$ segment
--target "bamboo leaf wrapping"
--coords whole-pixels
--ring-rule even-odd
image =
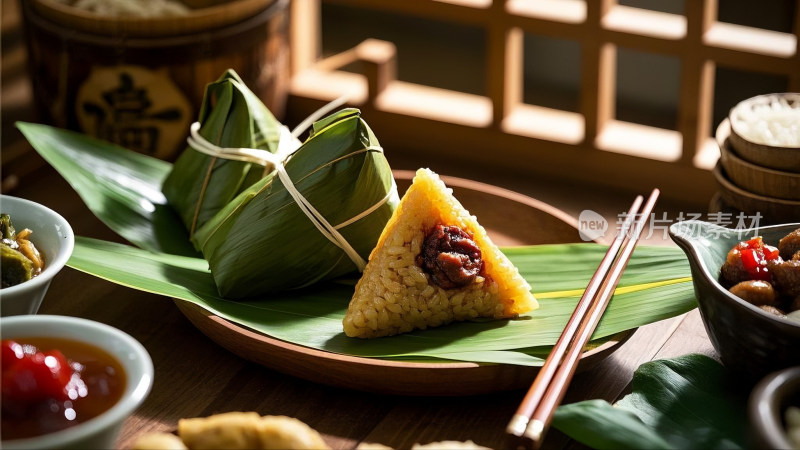
[[[208,262],[220,294],[228,298],[242,298],[306,286],[357,270],[358,266],[343,252],[341,243],[334,244],[318,231],[314,219],[306,216],[277,175],[274,165],[238,161],[200,152],[189,145],[172,167],[163,164],[147,175],[159,197],[158,208],[164,210],[171,206],[180,218],[195,249],[200,251]],[[218,81],[208,84],[199,117],[199,135],[216,147],[266,150],[275,155],[281,145],[281,136],[292,141],[288,148],[300,147],[288,156],[284,165],[293,185],[332,226],[343,225],[338,231],[362,258],[367,259],[398,200],[390,169],[375,136],[355,109],[347,109],[318,121],[304,145],[281,131],[283,127],[233,71],[227,71]],[[66,165],[60,158],[58,144],[41,142],[40,135],[60,132],[22,123],[32,144],[57,167]],[[122,223],[116,223],[122,234],[136,244],[152,250],[167,249],[165,241],[154,242],[144,233],[135,233]],[[99,155],[109,146],[96,140],[83,139],[90,154]],[[92,186],[85,186],[71,172],[65,175],[84,196],[91,197]],[[380,204],[377,209],[350,224],[344,223]],[[183,243],[175,246],[178,254],[192,254]],[[125,194],[136,197],[135,186]],[[113,182],[105,185],[109,191],[115,189]],[[101,174],[112,175],[110,170],[100,170]],[[126,153],[120,149],[114,149],[114,154]]]
[[[177,160],[163,184],[163,191],[169,203],[179,214],[184,224],[191,235],[243,191],[265,176],[264,167],[251,163],[231,160],[210,156],[187,147]],[[274,153],[277,149],[281,125],[263,104],[243,83],[235,72],[228,71],[217,81],[208,85],[199,116],[200,134],[210,142],[221,147],[264,149]]]
[[[227,298],[244,298],[266,293],[299,288],[354,272],[357,268],[340,248],[325,238],[298,206],[283,184],[273,173],[240,194],[194,234],[194,240],[208,261],[221,295]],[[327,119],[327,126],[316,132],[287,160],[286,170],[299,192],[334,226],[353,218],[389,196],[389,200],[365,217],[339,230],[365,261],[396,206],[397,196],[390,168],[377,140],[357,110],[343,110]]]

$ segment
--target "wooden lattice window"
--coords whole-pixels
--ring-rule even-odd
[[[350,103],[361,108],[385,147],[399,148],[408,155],[443,161],[456,157],[477,167],[531,174],[552,174],[555,166],[563,177],[640,190],[659,185],[668,197],[709,198],[716,187],[709,172],[718,159],[718,150],[711,136],[720,112],[713,109],[715,81],[732,73],[755,73],[785,81],[776,83],[790,91],[800,91],[800,55],[797,49],[800,7],[790,2],[789,32],[763,29],[720,21],[717,0],[686,0],[681,14],[642,9],[608,0],[326,0],[322,3],[374,10],[481,29],[485,34],[485,51],[480,68],[486,88],[477,94],[397,80],[397,49],[391,42],[368,39],[348,51],[321,57],[320,0],[295,0],[293,7],[293,78],[290,95],[290,115],[300,116],[344,93],[349,95]],[[617,84],[626,80],[617,70],[619,58],[638,58],[643,71],[651,58],[661,58],[674,68],[677,79],[666,91],[677,99],[674,126],[661,127],[625,120],[617,105]],[[563,48],[579,53],[578,91],[572,108],[555,108],[526,101],[523,91],[526,66],[523,49],[533,39],[550,39],[565,43]],[[743,83],[740,99],[756,94]],[[361,65],[357,73],[345,69],[357,63]]]

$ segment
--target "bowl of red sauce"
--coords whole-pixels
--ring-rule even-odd
[[[41,315],[22,315],[0,319],[0,330],[2,357],[0,385],[2,389],[0,447],[7,449],[34,448],[112,448],[124,421],[143,403],[151,388],[153,377],[152,360],[143,346],[131,336],[115,328],[98,322],[74,317]]]

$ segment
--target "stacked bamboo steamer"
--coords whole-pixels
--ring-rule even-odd
[[[72,2],[60,0],[33,0],[22,2],[34,95],[42,121],[109,140],[124,147],[167,160],[173,159],[184,147],[189,125],[197,119],[206,85],[220,77],[228,69],[233,69],[278,118],[283,115],[289,82],[289,0],[180,0],[189,8],[187,14],[149,17],[108,17],[72,6]]]
[[[763,95],[744,100],[731,109],[729,116],[717,127],[716,138],[720,148],[720,159],[713,172],[720,188],[719,197],[724,205],[762,225],[792,222],[800,222],[800,93],[780,93]]]

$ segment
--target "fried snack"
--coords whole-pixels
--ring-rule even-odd
[[[264,449],[327,449],[329,448],[317,431],[313,429],[304,423],[296,419],[284,416],[262,416],[260,432],[262,447]]]
[[[283,416],[261,416],[254,412],[230,412],[203,418],[181,419],[178,424],[178,434],[186,446],[194,450],[232,449],[284,449],[289,450],[312,449],[329,449],[319,433],[304,423],[296,419]]]

